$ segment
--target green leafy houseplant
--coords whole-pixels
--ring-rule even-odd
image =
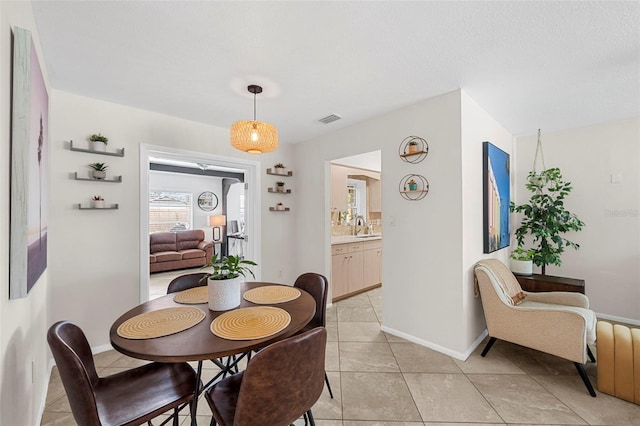
[[[224,280],[231,279],[248,274],[255,278],[253,271],[246,265],[253,266],[258,266],[255,262],[248,260],[241,259],[239,256],[234,256],[232,255],[219,259],[217,255],[213,255],[209,263],[201,268],[203,269],[212,268],[213,272],[207,274],[201,279]]]
[[[525,251],[522,247],[517,247],[516,249],[511,252],[510,256],[513,260],[524,261],[532,261],[535,253],[535,250],[531,249]]]
[[[543,276],[546,271],[546,265],[562,265],[561,256],[567,246],[578,250],[579,245],[563,237],[565,233],[572,231],[580,231],[585,224],[574,214],[565,209],[564,201],[573,188],[571,183],[564,181],[559,168],[551,168],[538,173],[534,171],[529,173],[525,187],[533,194],[527,203],[516,206],[513,202],[509,205],[511,212],[522,213],[524,217],[515,232],[519,248],[523,246],[526,235],[531,235],[534,247],[528,251],[533,251],[532,258],[534,265],[541,266]]]
[[[97,134],[92,134],[89,138],[90,141],[93,142],[101,142],[105,144],[105,146],[108,142],[108,138],[99,133]]]
[[[282,163],[278,163],[274,165],[274,168],[285,168],[285,165]]]
[[[88,165],[88,167],[96,171],[107,171],[105,170],[109,167],[104,163],[92,163]]]

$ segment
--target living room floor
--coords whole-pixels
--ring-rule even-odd
[[[601,393],[595,398],[590,397],[572,362],[498,340],[486,358],[479,357],[484,343],[464,362],[379,331],[382,314],[382,290],[376,289],[335,304],[327,309],[328,329],[326,369],[335,397],[331,400],[326,389],[313,408],[317,426],[382,426],[437,425],[460,426],[509,424],[514,425],[640,425],[640,406]],[[75,425],[56,367],[53,368],[42,425]],[[107,375],[140,365],[141,361],[124,356],[115,351],[108,351],[94,356],[99,375]],[[210,409],[202,398],[198,406],[198,425],[209,425]],[[212,377],[216,372],[212,363],[205,363],[204,377]],[[595,387],[595,364],[587,363],[587,370]],[[189,425],[188,416],[183,416],[180,424]],[[300,419],[295,425],[304,424]]]

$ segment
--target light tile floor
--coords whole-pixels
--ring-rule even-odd
[[[335,398],[331,400],[326,390],[312,409],[318,426],[404,426],[415,425],[446,426],[539,425],[596,425],[611,426],[640,425],[640,406],[601,393],[595,398],[590,397],[571,362],[498,340],[485,359],[479,356],[484,343],[464,362],[381,332],[379,326],[382,312],[381,289],[376,290],[339,302],[328,308],[328,337],[326,367]],[[54,367],[51,377],[42,425],[75,425],[57,371]],[[109,350],[95,357],[99,375],[111,374],[142,363]],[[198,407],[198,425],[209,425],[210,411],[203,399]],[[590,363],[586,367],[595,387],[595,365]],[[205,374],[210,377],[217,371],[207,362]],[[189,425],[186,415],[180,422]]]

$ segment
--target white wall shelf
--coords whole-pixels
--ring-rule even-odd
[[[286,177],[290,177],[293,176],[293,171],[289,171],[285,174],[276,173],[270,168],[268,168],[266,172],[266,174],[270,175]]]
[[[104,179],[86,178],[80,177],[78,176],[78,172],[74,172],[74,179],[77,180],[85,181],[100,182],[121,183],[122,183],[122,176],[115,176],[111,179]]]
[[[90,149],[78,148],[73,146],[73,142],[72,139],[69,143],[70,148],[68,148],[72,151],[89,153],[103,155],[111,156],[124,157],[124,148],[117,149],[117,151],[115,152],[102,151],[98,151]]]
[[[82,206],[82,204],[76,204],[79,210],[115,210],[119,209],[119,204],[108,205],[104,207],[100,208],[94,207],[90,207]]]
[[[278,191],[276,190],[278,189],[269,187],[268,190],[269,193],[284,194],[290,194],[292,193],[291,189],[287,189],[283,191]]]

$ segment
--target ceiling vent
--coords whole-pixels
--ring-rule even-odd
[[[339,115],[335,114],[331,114],[319,120],[319,121],[325,124],[329,124],[330,123],[338,120],[342,118]]]

